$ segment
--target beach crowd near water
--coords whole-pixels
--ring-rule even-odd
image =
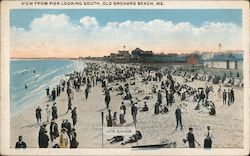
[[[192,72],[172,66],[160,67],[154,67],[149,65],[137,64],[118,64],[103,62],[93,62],[89,61],[84,68],[76,70],[62,78],[56,86],[48,86],[44,92],[44,101],[36,105],[29,114],[26,115],[27,120],[24,124],[20,123],[13,127],[12,144],[16,141],[15,148],[35,147],[44,148],[73,148],[102,147],[102,143],[106,147],[130,147],[138,145],[160,145],[156,147],[164,147],[173,148],[177,147],[202,148],[225,147],[241,147],[243,143],[243,119],[241,111],[243,110],[243,84],[234,82],[231,75],[225,75],[221,77],[200,71]],[[102,127],[136,127],[136,133],[130,136],[104,136],[104,140],[101,139]],[[101,112],[105,114],[104,125],[101,124]],[[30,126],[23,125],[36,121]],[[30,134],[24,134],[31,129]]]

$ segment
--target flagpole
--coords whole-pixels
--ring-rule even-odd
[[[104,112],[101,112],[102,125],[102,149],[103,147],[103,128],[104,116]]]
[[[135,132],[135,136],[136,134],[136,124],[137,120],[136,123],[134,120]],[[137,147],[138,145],[138,139],[136,139]]]

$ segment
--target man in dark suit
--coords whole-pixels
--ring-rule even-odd
[[[54,119],[51,120],[50,129],[50,136],[52,139],[54,135],[54,138],[57,138],[59,135],[58,127],[57,123],[55,123]]]
[[[176,131],[180,123],[181,129],[182,130],[183,129],[182,120],[181,110],[179,106],[177,106],[177,108],[175,112],[176,120],[176,129],[175,129]]]

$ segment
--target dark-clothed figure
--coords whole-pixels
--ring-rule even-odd
[[[50,89],[49,88],[50,87],[46,88],[46,93],[48,97],[50,94]]]
[[[109,109],[109,106],[111,98],[109,93],[105,94],[105,100],[106,108]]]
[[[154,114],[157,114],[155,115],[159,114],[159,106],[160,106],[158,102],[156,102],[155,107]]]
[[[59,136],[59,132],[57,123],[54,122],[56,121],[52,119],[51,121],[50,128],[50,134],[51,140],[53,138],[57,138]]]
[[[36,110],[36,115],[37,123],[41,122],[41,111],[42,111],[40,107],[38,105],[38,108]]]
[[[120,103],[123,105],[120,106],[120,110],[121,108],[124,112],[124,116],[126,113],[126,105],[125,107],[124,102]]]
[[[111,110],[109,108],[108,113],[107,117],[106,115],[107,127],[112,127],[112,119]]]
[[[76,108],[75,106],[74,109],[73,108],[71,116],[73,123],[73,127],[75,127],[77,121],[77,117]]]
[[[222,95],[223,97],[223,105],[226,105],[227,97],[227,93],[225,89],[224,90]]]
[[[134,105],[136,104],[132,104],[131,110],[131,114],[133,118],[133,123],[136,123],[137,121],[136,117],[137,115],[137,110],[138,110],[136,106]]]
[[[125,145],[129,143],[133,143],[136,142],[142,138],[142,135],[140,131],[136,131],[136,133],[130,137],[128,138],[130,139],[124,142],[120,144],[122,145]]]
[[[207,126],[207,132],[205,136],[204,143],[204,148],[212,148],[212,135],[210,130],[210,126]]]
[[[234,91],[232,87],[231,92],[231,103],[234,103],[235,99]]]
[[[231,90],[229,89],[228,88],[227,97],[228,106],[231,105]]]
[[[193,133],[193,128],[189,128],[189,132],[187,134],[185,142],[188,141],[189,145],[189,148],[195,148],[195,141],[198,145],[199,147],[200,145],[195,139],[195,137]]]
[[[157,96],[158,99],[157,100],[160,105],[162,102],[162,95],[160,90],[159,89]]]
[[[56,99],[56,91],[54,87],[51,94],[52,96],[52,100],[55,101]]]
[[[179,106],[178,106],[175,112],[176,120],[176,131],[180,123],[181,129],[182,130],[183,129],[182,120],[181,110]]]
[[[26,148],[26,143],[22,141],[22,136],[19,136],[18,138],[18,142],[16,142],[15,148]]]
[[[71,134],[70,144],[70,148],[77,148],[79,144],[79,143],[76,139],[77,133],[76,133],[74,128],[73,127]]]
[[[41,126],[39,133],[39,140],[38,138],[39,142],[39,148],[47,148],[48,147],[49,139],[48,135],[45,133],[47,133],[47,129],[46,131],[45,126]]]
[[[85,89],[85,98],[88,99],[89,90],[88,87]]]
[[[58,118],[57,111],[57,107],[54,105],[57,103],[54,103],[52,107],[52,119],[57,119]]]
[[[148,107],[145,101],[144,103],[144,107],[140,110],[143,111],[148,111]]]
[[[71,97],[68,97],[68,105],[67,114],[70,109],[72,113],[72,104]]]

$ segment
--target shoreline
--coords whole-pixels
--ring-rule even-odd
[[[138,116],[138,122],[137,129],[141,131],[143,135],[143,139],[137,142],[141,145],[158,143],[164,138],[170,141],[177,141],[177,146],[179,149],[187,146],[180,141],[186,136],[188,127],[191,126],[195,129],[195,135],[201,144],[202,143],[206,126],[206,124],[210,124],[215,135],[214,148],[243,147],[243,115],[242,111],[243,107],[243,97],[242,99],[243,88],[235,88],[236,99],[236,103],[231,106],[222,106],[222,101],[216,99],[216,106],[218,114],[215,116],[210,116],[205,112],[198,112],[194,110],[196,103],[188,101],[184,101],[187,105],[183,114],[184,118],[183,119],[184,130],[182,131],[178,130],[174,132],[175,122],[174,110],[177,108],[175,106],[184,102],[177,101],[173,106],[169,107],[169,114],[164,114],[154,115],[154,103],[157,99],[157,95],[153,95],[153,99],[148,100],[149,112],[140,112]],[[77,131],[77,139],[79,143],[79,148],[101,148],[101,112],[107,113],[104,102],[104,98],[101,86],[99,83],[98,86],[92,87],[89,97],[86,101],[82,86],[79,92],[74,92],[73,107],[77,106],[78,119],[76,127]],[[28,147],[38,147],[37,139],[38,135],[39,125],[36,124],[35,113],[36,106],[40,105],[42,109],[42,121],[46,119],[45,106],[52,103],[44,101],[38,103],[34,106],[26,108],[20,115],[11,118],[11,147],[13,147],[18,135],[23,135],[23,138]],[[144,100],[141,98],[151,92],[151,85],[160,83],[151,81],[147,85],[140,82],[140,78],[135,78],[136,85],[132,86],[133,97],[137,97],[140,99],[139,104],[142,106]],[[70,113],[66,114],[65,113],[67,109],[67,96],[65,90],[57,100],[57,104],[59,117],[56,121],[59,127],[60,127],[62,119],[67,119],[71,122]],[[116,111],[118,112],[120,105],[123,100],[118,96],[116,91],[110,93],[112,99],[110,104],[112,112]],[[119,144],[110,144],[105,140],[111,137],[109,136],[104,136],[104,148],[128,148],[137,144],[134,143],[123,146]],[[131,126],[132,118],[128,101],[125,101],[128,113],[127,113],[126,118],[127,122],[124,126]],[[205,82],[200,80],[196,80],[193,82],[188,82],[187,84],[195,87],[204,86]],[[174,76],[177,82],[183,82],[183,78],[179,76]],[[143,89],[143,94],[137,94],[135,90]],[[218,85],[213,85],[216,92],[218,88]],[[109,85],[114,88],[116,87],[115,83]],[[133,82],[133,80],[128,80],[128,82]],[[232,114],[233,110],[237,113]],[[226,122],[229,118],[230,123]],[[166,102],[164,98],[162,102]],[[103,126],[107,126],[105,122]],[[48,125],[46,129],[50,129]]]

